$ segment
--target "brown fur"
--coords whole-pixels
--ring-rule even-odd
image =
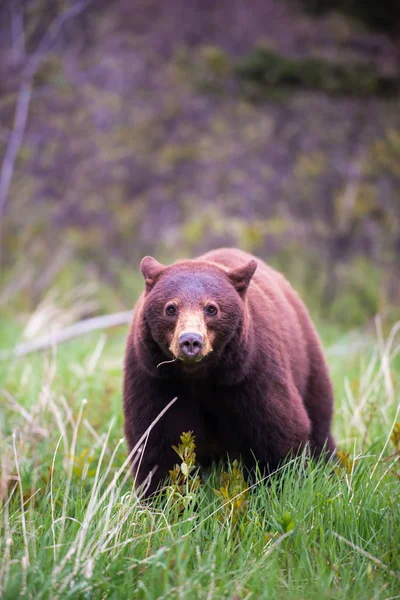
[[[297,452],[308,443],[313,454],[319,456],[325,447],[328,453],[334,452],[335,445],[330,431],[333,407],[333,394],[327,367],[317,335],[304,304],[285,278],[262,261],[237,249],[218,249],[193,260],[184,260],[165,268],[149,256],[142,260],[141,269],[146,281],[146,290],[138,301],[126,348],[124,386],[125,435],[130,450],[169,401],[177,395],[178,399],[152,430],[135,476],[140,484],[157,464],[148,493],[152,492],[165,477],[177,458],[171,446],[177,443],[182,431],[193,430],[199,464],[205,466],[219,459],[241,457],[246,467],[253,468],[255,457],[263,469],[271,471],[291,452]],[[161,362],[173,359],[179,354],[177,330],[186,332],[187,325],[204,334],[203,360],[186,364],[180,360],[158,366]],[[219,307],[217,316],[209,316],[206,309],[210,302]],[[166,315],[166,308],[172,301],[178,313],[173,317]]]

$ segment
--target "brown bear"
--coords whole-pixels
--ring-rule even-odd
[[[158,415],[175,396],[176,401],[153,427],[141,449],[140,460],[135,459],[133,468],[137,484],[147,481],[147,494],[154,492],[177,461],[172,445],[177,443],[183,431],[194,431],[199,466],[207,466],[222,459],[240,457],[246,469],[252,470],[256,460],[264,472],[272,472],[286,456],[307,446],[314,456],[333,454],[335,446],[331,431],[333,396],[331,381],[318,337],[304,304],[285,278],[258,258],[237,249],[224,248],[212,251],[194,260],[184,260],[165,267],[150,257],[143,258],[140,266],[146,287],[136,306],[126,348],[123,397],[124,403],[125,433],[129,449],[133,449]]]

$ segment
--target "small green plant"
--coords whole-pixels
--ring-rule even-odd
[[[339,473],[344,471],[347,475],[351,473],[354,467],[354,462],[350,457],[350,456],[349,452],[345,451],[341,452],[342,451],[337,451],[337,455],[339,462],[339,467],[335,470]]]
[[[275,523],[277,531],[281,534],[287,533],[295,528],[295,522],[292,515],[288,512],[286,510],[280,517],[276,518]]]
[[[230,472],[221,472],[220,481],[220,486],[219,490],[215,490],[216,495],[222,501],[221,511],[219,514],[219,520],[229,520],[233,526],[239,521],[239,519],[247,514],[248,496],[249,492],[248,487],[243,474],[243,470],[241,464],[236,460],[234,460]]]
[[[280,536],[284,535],[285,537],[294,531],[296,524],[294,519],[291,513],[285,510],[281,515],[271,519],[272,529],[264,533],[265,542],[269,543],[278,539]]]
[[[395,447],[395,452],[385,459],[386,460],[395,459],[395,461],[398,461],[400,457],[400,422],[395,422],[390,438],[392,442]],[[393,468],[392,473],[396,478],[400,479],[400,469],[394,470]]]
[[[86,477],[95,477],[96,470],[92,464],[95,458],[92,448],[85,448],[80,454],[75,456],[69,457],[73,462],[73,467],[72,469],[75,476],[82,480],[86,479]]]
[[[173,469],[169,471],[172,482],[169,488],[171,495],[178,497],[182,504],[181,508],[182,510],[190,503],[193,498],[193,494],[200,488],[200,479],[196,467],[195,437],[192,431],[188,432],[183,432],[180,437],[181,443],[177,446],[171,446],[179,457],[181,462],[175,465]]]
[[[397,421],[394,425],[390,438],[396,449],[396,453],[400,454],[400,423]]]

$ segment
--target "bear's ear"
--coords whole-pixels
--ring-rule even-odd
[[[146,292],[150,291],[166,266],[160,264],[157,260],[149,256],[145,256],[142,260],[140,264],[140,269],[143,276],[145,280],[146,286]]]
[[[257,261],[253,259],[243,266],[233,269],[228,270],[227,274],[233,285],[237,291],[243,297],[256,270],[257,266]]]

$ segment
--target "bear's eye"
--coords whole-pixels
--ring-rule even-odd
[[[205,311],[206,310],[207,315],[214,316],[217,314],[217,308],[215,305],[211,304],[210,304],[206,307]]]
[[[171,304],[166,307],[165,311],[167,315],[172,316],[176,314],[177,313],[177,309],[175,305]]]

